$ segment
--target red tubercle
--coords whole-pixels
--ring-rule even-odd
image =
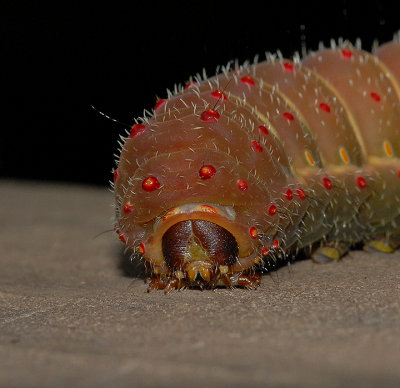
[[[322,180],[324,186],[327,190],[331,190],[332,188],[332,182],[329,178],[325,177]]]
[[[166,103],[167,100],[165,99],[159,99],[156,103],[154,107],[155,112],[157,110]]]
[[[286,119],[290,121],[294,121],[294,118],[293,114],[292,114],[289,112],[284,112],[283,115]]]
[[[139,247],[139,251],[142,255],[144,254],[146,250],[145,249],[145,245],[142,243],[140,243]]]
[[[268,214],[272,216],[276,214],[277,210],[277,209],[276,205],[273,204],[269,206],[268,210]]]
[[[261,133],[265,135],[268,135],[269,133],[269,132],[266,126],[264,125],[260,125],[258,128]]]
[[[297,188],[299,189],[296,189],[296,193],[302,201],[303,200],[307,197],[306,196],[305,191],[301,188]]]
[[[220,119],[220,115],[216,110],[212,109],[208,109],[202,112],[200,117],[202,121],[210,122],[211,121],[217,121]]]
[[[246,191],[248,189],[248,185],[246,181],[242,180],[238,180],[237,183],[238,189],[242,191]]]
[[[330,113],[331,110],[329,105],[326,103],[320,103],[319,106],[319,108],[323,111],[327,113]]]
[[[398,176],[399,179],[400,177],[400,169],[397,174]]]
[[[277,240],[273,240],[271,246],[272,249],[278,249],[279,247],[279,241]]]
[[[292,72],[293,72],[294,68],[294,67],[293,63],[289,62],[286,62],[283,64],[285,71]]]
[[[293,194],[292,190],[288,189],[287,190],[285,193],[285,196],[288,201],[289,199],[289,201],[293,199]]]
[[[197,82],[187,82],[184,88],[186,90],[193,86],[197,85]]]
[[[267,247],[263,247],[261,251],[261,255],[264,257],[266,257],[269,253],[269,249]]]
[[[211,92],[211,96],[218,100],[220,100],[225,101],[227,98],[224,92],[219,89],[217,89]]]
[[[263,150],[262,146],[256,141],[252,141],[251,145],[253,150],[256,152],[257,152],[261,153]]]
[[[150,177],[145,178],[142,183],[142,188],[144,191],[151,192],[157,190],[160,186],[160,184],[157,178],[153,176],[148,176]]]
[[[257,229],[253,226],[254,227],[251,227],[249,231],[250,235],[251,238],[256,239],[258,237],[258,233]]]
[[[126,244],[126,240],[123,234],[119,234],[119,240],[122,242]]]
[[[215,167],[211,165],[205,165],[200,168],[199,173],[200,178],[204,180],[209,179],[213,176],[215,175],[216,171]]]
[[[365,178],[364,178],[360,176],[356,178],[356,182],[359,188],[362,189],[366,188],[367,184]]]
[[[347,49],[343,49],[341,53],[342,53],[342,57],[346,59],[350,59],[351,58],[353,54],[351,50]]]
[[[133,205],[129,202],[127,202],[124,207],[123,211],[127,214],[132,213],[133,209]]]
[[[130,133],[129,138],[133,138],[142,134],[146,130],[146,126],[143,124],[136,124],[132,126]]]
[[[243,84],[251,86],[254,86],[255,84],[255,82],[253,78],[249,76],[243,76],[240,80]]]
[[[118,176],[118,168],[114,170],[113,173],[113,178],[114,184],[118,178],[119,174]]]
[[[379,94],[375,92],[371,92],[370,95],[370,96],[374,101],[379,102],[381,101],[381,98]]]

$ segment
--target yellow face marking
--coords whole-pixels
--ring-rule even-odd
[[[384,150],[387,156],[390,158],[393,156],[393,150],[391,145],[389,141],[385,140],[383,143]]]
[[[174,208],[170,210],[163,216],[162,220],[164,221],[168,219],[170,217],[174,215],[179,214],[180,211],[179,206],[178,208]]]
[[[213,207],[209,205],[199,205],[196,210],[200,211],[214,214],[218,214],[218,210]]]
[[[309,151],[305,151],[305,156],[307,163],[311,166],[315,166],[315,162],[310,152]]]
[[[350,160],[349,156],[346,150],[342,147],[339,148],[339,153],[342,160],[345,164],[349,164]]]

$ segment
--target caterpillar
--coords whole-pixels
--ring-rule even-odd
[[[260,285],[262,272],[272,270],[281,262],[304,252],[316,262],[327,262],[340,259],[356,243],[363,243],[366,248],[391,253],[399,246],[400,221],[400,33],[392,41],[374,49],[373,53],[364,52],[359,41],[354,44],[344,40],[332,41],[329,48],[322,47],[302,58],[296,53],[290,61],[279,54],[268,54],[265,61],[225,67],[212,78],[198,75],[168,94],[168,98],[158,100],[153,110],[137,121],[122,139],[120,156],[113,171],[116,215],[114,228],[120,239],[134,255],[142,257],[149,272],[149,291],[160,288],[165,292],[190,287],[213,288],[220,286],[254,289]]]

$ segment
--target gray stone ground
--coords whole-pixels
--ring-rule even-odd
[[[0,387],[7,387],[216,387],[235,386],[264,387],[400,387],[400,253],[389,255],[353,251],[339,263],[317,265],[308,260],[283,268],[269,276],[264,277],[262,286],[256,291],[219,289],[214,291],[186,290],[165,295],[161,292],[146,293],[144,280],[127,276],[121,267],[121,245],[112,231],[93,238],[99,233],[110,228],[112,195],[105,189],[68,185],[42,184],[31,182],[0,181]]]

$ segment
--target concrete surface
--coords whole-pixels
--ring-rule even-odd
[[[105,189],[78,186],[0,181],[0,387],[224,387],[396,387],[400,386],[400,255],[368,254],[355,250],[339,263],[316,265],[309,260],[297,263],[264,277],[262,286],[256,291],[219,289],[214,291],[186,290],[165,295],[161,292],[146,293],[146,286],[142,279],[128,276],[123,269],[121,244],[113,232],[95,235],[110,228],[112,213],[112,195]]]

